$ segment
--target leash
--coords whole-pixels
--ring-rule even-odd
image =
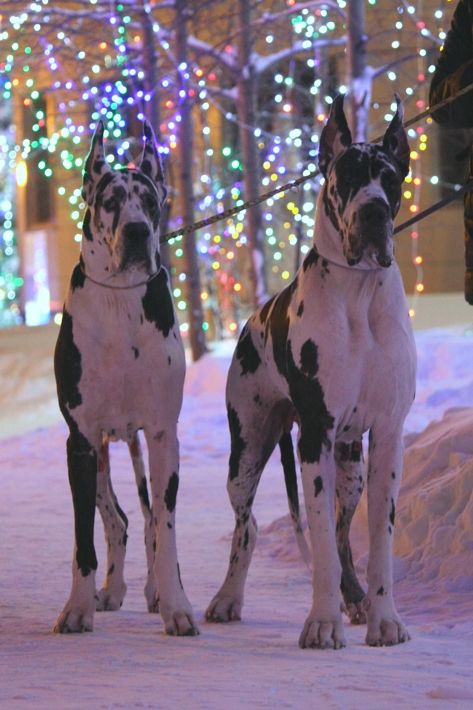
[[[405,229],[413,224],[422,220],[433,213],[456,200],[460,196],[473,189],[473,178],[453,194],[437,202],[394,228],[393,234],[396,234]]]
[[[209,217],[168,233],[160,237],[160,243],[165,243],[175,238],[185,236],[197,230],[233,216],[267,200],[276,195],[284,193],[292,189],[297,189],[299,185],[315,177],[320,173],[319,169],[315,169],[298,178],[277,187],[270,191],[236,206],[217,213]],[[430,207],[395,228],[394,233],[398,233],[409,226],[435,212],[456,199],[461,195],[473,188],[473,181],[470,181],[452,195],[435,203]],[[429,116],[433,113],[448,105],[457,99],[473,90],[473,81],[455,94],[426,109],[403,123],[404,128],[407,128],[421,119]],[[379,136],[371,142],[375,143],[380,142],[384,136]]]
[[[161,266],[158,271],[145,280],[136,284],[128,285],[114,285],[99,281],[93,278],[86,272],[84,267],[82,263],[79,264],[80,269],[85,278],[86,278],[96,285],[113,290],[128,290],[137,288],[142,286],[147,285],[157,277],[161,270]]]

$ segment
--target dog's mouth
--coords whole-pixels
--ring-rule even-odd
[[[122,231],[121,240],[122,247],[118,267],[121,272],[133,267],[151,274],[156,271],[156,265],[152,257],[152,234],[147,224],[143,222],[126,224]]]
[[[393,248],[392,244],[393,224],[389,207],[382,199],[375,199],[361,207],[356,214],[349,238],[349,244],[346,250],[345,255],[350,266],[356,265],[365,257],[374,260],[380,267],[387,268],[393,263]]]
[[[374,260],[378,265],[384,268],[388,268],[393,263],[393,252],[390,238],[380,242],[376,243],[372,240],[368,241],[361,236],[354,239],[350,239],[350,247],[345,250],[345,256],[349,266],[354,266],[361,262],[362,259],[368,257],[368,259]]]

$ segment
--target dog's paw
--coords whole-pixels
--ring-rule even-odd
[[[342,617],[331,619],[328,621],[312,617],[314,616],[310,614],[305,623],[301,634],[299,638],[299,648],[339,649],[346,646],[346,644],[343,627]]]
[[[395,614],[389,618],[383,618],[373,621],[368,618],[368,628],[366,638],[367,645],[374,646],[390,646],[399,644],[410,640],[410,636],[407,629],[398,616]]]
[[[72,633],[93,632],[93,611],[87,611],[77,608],[73,608],[66,604],[66,606],[59,616],[53,628],[53,633],[61,633],[63,634]]]
[[[149,576],[144,589],[144,594],[146,599],[147,607],[149,613],[159,613],[160,609],[160,603],[159,594],[156,583],[153,577]]]
[[[147,604],[148,612],[151,613],[159,613],[160,609],[160,602],[159,597],[156,597],[150,600],[147,599]]]
[[[346,614],[349,618],[351,624],[356,625],[361,625],[366,624],[367,619],[365,610],[362,602],[358,603],[349,603],[345,605],[344,610]]]
[[[165,624],[165,633],[172,636],[196,636],[200,633],[191,612],[187,611],[174,611],[168,618],[164,620]]]
[[[208,622],[221,623],[236,621],[241,621],[242,601],[231,597],[222,597],[216,596],[212,601],[206,611],[205,617]]]
[[[123,603],[126,591],[126,586],[122,585],[120,589],[105,588],[105,587],[95,593],[96,611],[115,611],[120,609]]]

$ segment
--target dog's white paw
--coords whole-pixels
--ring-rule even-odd
[[[344,610],[350,620],[350,623],[354,625],[361,625],[366,623],[366,612],[363,605],[363,601],[357,604],[353,603],[346,604]]]
[[[207,609],[205,615],[206,621],[220,623],[235,621],[241,621],[242,601],[228,596],[221,596],[217,595],[212,601]]]
[[[184,593],[180,595],[176,594],[172,599],[171,603],[165,598],[160,598],[160,611],[164,624],[166,634],[174,636],[196,636],[200,634],[196,623],[194,619],[192,608]]]
[[[315,618],[313,614],[310,614],[305,623],[301,634],[299,638],[299,647],[304,648],[335,649],[339,649],[346,646],[342,618],[341,616],[326,620]]]
[[[68,603],[59,616],[53,628],[54,633],[72,633],[93,632],[93,621],[94,609],[78,607]]]
[[[175,611],[165,618],[163,617],[165,625],[165,630],[168,635],[175,636],[196,636],[200,633],[193,616],[192,612],[186,611]]]
[[[96,592],[95,596],[96,606],[96,611],[115,611],[120,609],[123,603],[126,591],[126,585],[122,584],[115,588],[109,587],[104,587]]]
[[[368,628],[366,638],[366,643],[371,646],[390,646],[399,644],[410,640],[410,636],[405,626],[397,615],[393,614],[391,618],[383,618],[372,621],[368,616]]]
[[[159,613],[160,607],[159,593],[156,582],[154,576],[149,575],[144,590],[144,594],[146,599],[148,612],[151,613]]]

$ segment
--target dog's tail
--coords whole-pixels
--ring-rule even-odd
[[[309,569],[311,568],[311,557],[308,545],[302,529],[300,513],[298,487],[293,445],[292,438],[290,432],[284,432],[279,441],[279,445],[283,469],[290,514],[293,523],[296,540],[299,550],[304,561]]]

